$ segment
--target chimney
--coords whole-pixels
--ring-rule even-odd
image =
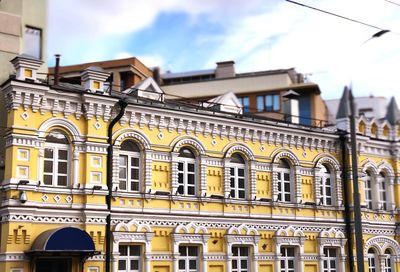
[[[102,93],[103,93],[107,91],[104,82],[109,78],[110,74],[110,73],[103,70],[102,68],[94,66],[90,66],[81,73],[81,84],[84,88],[90,92],[97,93],[95,92]]]
[[[59,71],[60,61],[60,57],[61,55],[59,54],[55,54],[56,64],[55,62],[54,77],[54,85],[56,85],[56,87],[59,83]]]
[[[17,56],[13,59],[10,61],[13,65],[16,71],[16,79],[21,80],[26,80],[36,82],[38,82],[37,76],[37,72],[40,67],[43,63],[44,62],[40,60],[28,55],[23,54]]]
[[[217,62],[217,67],[215,73],[216,78],[230,78],[235,77],[235,70],[234,66],[235,62],[233,61],[224,61],[222,62]]]

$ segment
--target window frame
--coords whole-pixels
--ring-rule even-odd
[[[367,257],[368,267],[368,272],[378,272],[377,268],[377,264],[379,268],[379,264],[377,256],[376,251],[376,250],[372,248],[370,248],[367,253]],[[373,265],[375,265],[371,267],[372,259],[374,263]],[[372,251],[373,251],[373,253],[369,252]]]
[[[138,145],[134,141],[130,141],[137,147],[139,151],[120,150],[118,155],[118,170],[119,168],[118,177],[118,190],[125,192],[142,192],[142,153]],[[132,179],[131,174],[133,169],[138,170],[138,179]],[[132,190],[132,182],[137,183],[138,190]],[[125,178],[121,178],[121,168],[125,168]],[[126,158],[126,165],[121,165],[121,158]],[[132,160],[138,159],[138,165],[132,165]],[[121,189],[121,182],[125,182],[125,189]],[[126,140],[129,141],[131,140]]]
[[[231,250],[232,255],[231,260],[231,271],[234,272],[251,272],[251,260],[250,256],[251,252],[250,251],[250,247],[246,245],[232,245]],[[247,252],[247,255],[241,255],[241,248],[245,248]],[[246,268],[242,268],[242,261],[246,261]],[[234,256],[234,248],[237,248],[238,255]],[[236,261],[237,266],[234,269],[234,261]]]
[[[64,188],[69,186],[71,177],[70,173],[71,163],[71,147],[69,143],[56,143],[46,140],[44,145],[43,166],[43,183],[45,186],[62,187]],[[66,163],[66,173],[60,174],[58,170],[60,161]],[[59,183],[58,176],[66,176],[66,185],[60,185]],[[52,165],[52,172],[46,172],[46,161],[50,161]],[[66,151],[67,159],[59,159],[59,151]],[[53,158],[46,157],[46,149],[52,149]],[[51,176],[51,184],[45,183],[45,176]],[[63,132],[58,132],[63,134],[68,142],[68,138]]]
[[[277,201],[280,202],[288,203],[292,203],[294,199],[293,190],[294,190],[292,182],[293,179],[292,168],[289,162],[285,161],[287,162],[289,168],[283,168],[285,167],[278,166],[275,170],[277,173]],[[289,191],[286,191],[286,189],[285,184],[289,184]],[[285,180],[285,174],[288,174],[289,178],[289,180]],[[289,196],[289,200],[286,200],[285,196]]]
[[[118,272],[138,272],[142,271],[143,265],[143,246],[138,244],[131,244],[121,243],[123,244],[119,244],[118,252],[120,253],[121,251],[121,247],[127,247],[127,256],[119,254],[118,258],[117,269]],[[139,249],[139,255],[130,255],[130,250],[131,245],[133,247],[138,247]],[[131,270],[132,261],[138,261],[138,269],[133,270],[132,268]],[[126,269],[122,270],[120,268],[120,263],[121,261],[125,261],[126,267]]]
[[[238,98],[241,103],[243,107],[243,113],[247,113],[251,112],[250,105],[250,100],[249,96],[241,96],[243,97],[238,97]]]
[[[374,206],[373,201],[373,188],[374,180],[370,172],[368,170],[364,178],[364,201],[366,205],[367,209],[371,209],[372,210]],[[369,186],[366,185],[369,184]]]
[[[247,187],[248,180],[247,169],[248,169],[246,160],[245,159],[241,154],[235,153],[231,155],[231,158],[236,155],[241,157],[244,163],[230,162],[229,166],[230,180],[229,178],[230,190],[230,196],[234,199],[240,199],[242,200],[247,199],[248,193],[248,185]],[[243,185],[243,189],[240,185],[240,180],[243,179],[244,184]],[[240,198],[240,192],[243,192],[244,196]],[[241,169],[243,172],[243,176],[239,175]],[[235,196],[232,195],[232,190],[235,194]],[[233,183],[234,186],[232,186],[232,181]],[[233,171],[233,176],[232,174]]]
[[[324,257],[322,257],[323,263],[323,272],[339,272],[339,265],[338,254],[339,256],[338,248],[332,247],[324,247],[323,249]],[[335,265],[335,267],[333,268],[331,267],[332,263],[330,262],[334,261]],[[335,256],[331,256],[331,251],[333,251],[335,252]]]
[[[198,160],[196,155],[194,151],[191,149],[187,147],[182,147],[180,151],[179,153],[183,150],[182,149],[187,149],[193,154],[193,158],[191,158],[183,157],[178,154],[177,159],[177,177],[178,175],[177,183],[178,187],[177,188],[177,194],[183,196],[197,196],[198,194],[198,169],[197,162]],[[193,175],[194,179],[193,185],[189,183],[189,175]],[[189,188],[193,188],[194,192],[193,194],[189,194]],[[189,167],[192,163],[193,167],[193,171],[189,171]],[[183,192],[179,194],[180,187],[182,187]],[[180,180],[180,174],[182,174],[182,180]],[[181,164],[182,166],[182,170],[179,169]]]
[[[389,206],[388,199],[388,194],[387,189],[388,191],[388,185],[386,176],[383,172],[379,172],[381,173],[378,173],[377,178],[376,177],[378,192],[377,191],[378,201],[378,209],[387,211]]]
[[[297,251],[297,247],[293,246],[289,246],[285,245],[280,247],[280,254],[281,254],[279,262],[279,272],[297,272],[298,264]],[[288,251],[288,249],[293,249],[293,256],[289,256],[287,255]],[[289,265],[289,261],[293,261],[293,268],[288,267]],[[284,252],[284,253],[281,252],[285,251]],[[284,266],[281,265],[284,264]]]
[[[381,272],[394,272],[394,268],[393,264],[394,264],[393,256],[391,250],[387,248],[382,256],[383,260],[383,271]],[[390,253],[387,253],[388,252]]]
[[[200,246],[198,245],[184,244],[180,244],[178,248],[179,253],[178,264],[178,272],[194,272],[201,271],[200,268],[201,263],[200,260]],[[189,248],[196,248],[196,255],[189,255],[190,251]],[[191,261],[192,261],[194,260],[196,264],[196,268],[190,268]],[[181,255],[181,248],[185,248],[186,255]],[[184,261],[184,268],[180,268],[180,265],[181,261]]]
[[[281,101],[280,94],[278,93],[275,93],[271,94],[257,95],[256,98],[257,112],[280,112],[281,110]],[[269,100],[270,98],[271,100],[271,106],[267,105],[267,103]],[[261,106],[261,101],[262,103],[262,109]]]
[[[334,204],[335,199],[334,196],[334,175],[333,175],[331,170],[328,166],[324,165],[321,165],[320,170],[320,200],[322,205],[331,206],[335,205]],[[329,186],[330,192],[328,195],[327,190]],[[330,184],[328,185],[327,186],[327,182],[328,178]],[[323,169],[327,170],[324,173]],[[329,199],[330,203],[327,203]]]

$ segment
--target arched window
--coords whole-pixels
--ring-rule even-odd
[[[364,179],[364,183],[365,201],[366,206],[368,209],[372,209],[373,208],[372,193],[372,179],[371,175],[369,171],[367,171]]]
[[[292,194],[293,188],[292,190],[291,177],[291,169],[289,164],[286,160],[282,159],[280,159],[278,167],[276,171],[277,171],[277,184],[278,188],[277,193],[277,199],[278,201],[287,202],[291,202],[293,198]]]
[[[385,175],[381,171],[381,174],[380,172],[377,179],[378,185],[378,192],[379,202],[378,200],[379,206],[378,204],[379,209],[386,210],[388,209],[387,189],[387,183]]]
[[[179,153],[178,160],[178,191],[177,189],[178,194],[192,196],[196,195],[196,158],[193,152],[188,148],[181,148]]]
[[[246,165],[245,161],[241,155],[237,153],[235,153],[231,156],[230,165],[230,194],[232,198],[234,198],[245,199],[246,197]]]
[[[320,193],[321,198],[320,200],[322,205],[332,205],[333,203],[333,182],[332,175],[329,168],[323,165],[321,165],[320,172],[321,172],[321,176]]]
[[[119,189],[123,191],[131,191],[136,192],[140,191],[141,187],[140,181],[141,171],[141,159],[140,150],[138,146],[133,141],[127,140],[122,143],[121,145],[119,159]]]
[[[386,249],[383,256],[384,259],[384,263],[383,272],[393,272],[394,263],[392,258],[392,254],[390,249]]]
[[[367,257],[368,263],[368,272],[377,272],[378,270],[377,271],[378,264],[375,251],[373,248],[370,248],[368,251]]]
[[[66,136],[63,131],[59,130],[53,130],[47,135],[45,144],[44,157],[44,173],[43,182],[45,185],[60,186],[67,186],[69,181],[70,155],[70,144]]]

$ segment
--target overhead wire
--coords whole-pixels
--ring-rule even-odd
[[[383,28],[358,20],[338,14],[328,11],[324,10],[308,5],[298,2],[291,0],[284,0],[287,2],[304,7],[310,9],[323,13],[336,17],[349,21],[363,25],[369,27],[382,31],[388,31],[387,29]],[[390,31],[390,32],[398,35],[400,34],[395,32]],[[388,0],[383,0],[388,2],[395,3]]]

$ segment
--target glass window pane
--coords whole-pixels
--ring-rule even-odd
[[[290,181],[290,174],[288,173],[284,173],[284,180],[286,181]]]
[[[134,246],[130,246],[130,256],[140,256],[140,246],[132,245]]]
[[[238,175],[242,177],[244,176],[244,169],[239,168],[238,171]]]
[[[126,261],[124,260],[119,260],[118,265],[118,269],[121,270],[126,270]]]
[[[273,104],[272,106],[273,100],[272,102],[272,97],[271,95],[268,95],[264,98],[266,98],[266,102],[265,103],[266,107],[266,111],[272,111],[273,109]]]
[[[44,175],[44,179],[43,181],[45,185],[52,185],[52,175]]]
[[[195,184],[195,175],[193,174],[188,174],[188,184]]]
[[[119,184],[119,189],[124,190],[128,189],[126,187],[126,182],[124,181],[120,181]]]
[[[120,257],[121,256],[127,256],[127,253],[128,247],[124,245],[120,245],[119,248]]]
[[[178,163],[178,169],[179,171],[183,171],[183,163]]]
[[[232,260],[232,269],[237,269],[237,260]]]
[[[195,195],[195,188],[193,187],[188,187],[188,195]]]
[[[133,270],[138,270],[139,268],[139,261],[137,260],[131,260],[130,263],[130,269]]]
[[[179,260],[179,269],[185,269],[185,260]]]
[[[120,156],[119,159],[119,165],[122,166],[126,166],[127,164],[127,156]]]
[[[262,112],[260,111],[264,111],[264,96],[257,96],[257,111]]]
[[[46,158],[53,158],[53,149],[47,148],[45,148],[45,155],[44,153],[45,157]]]
[[[188,246],[189,256],[197,256],[197,254],[198,248],[194,246],[190,246],[189,248]]]
[[[58,185],[61,186],[66,186],[67,184],[67,177],[65,176],[58,176]]]
[[[195,260],[189,260],[189,269],[197,269],[197,261]]]
[[[178,188],[178,193],[180,194],[184,194],[184,189],[182,185],[181,184]]]
[[[240,255],[243,256],[248,256],[248,248],[246,247],[241,247],[240,250]]]
[[[274,111],[278,111],[280,108],[280,99],[279,95],[274,95],[273,98],[274,99],[273,102],[273,109]]]
[[[119,178],[122,179],[126,179],[127,177],[126,168],[124,168],[120,167],[119,170]]]
[[[139,191],[139,183],[137,182],[131,182],[131,190],[134,191]]]
[[[181,256],[186,256],[186,249],[188,249],[184,246],[180,246],[179,248],[179,252]]]
[[[131,159],[131,166],[139,166],[139,158],[133,157]]]
[[[68,158],[68,151],[66,150],[59,150],[58,153],[58,158],[62,160],[67,160]]]
[[[245,192],[243,191],[239,191],[239,196],[238,197],[242,199],[246,198],[245,197]]]
[[[245,183],[244,179],[239,179],[239,188],[245,188]]]
[[[178,183],[183,184],[184,180],[183,182],[183,173],[179,173],[178,176]]]
[[[232,247],[232,252],[233,256],[238,256],[238,247]]]
[[[247,260],[241,260],[241,268],[243,269],[247,269]]]
[[[58,173],[65,174],[67,174],[67,166],[68,166],[67,162],[59,162],[58,165]]]
[[[139,179],[139,169],[131,169],[131,179],[137,179],[135,180]]]
[[[51,173],[53,172],[53,162],[51,161],[44,161],[44,172]]]
[[[188,163],[188,171],[190,172],[194,172],[195,171],[195,167],[194,164],[190,163]]]

